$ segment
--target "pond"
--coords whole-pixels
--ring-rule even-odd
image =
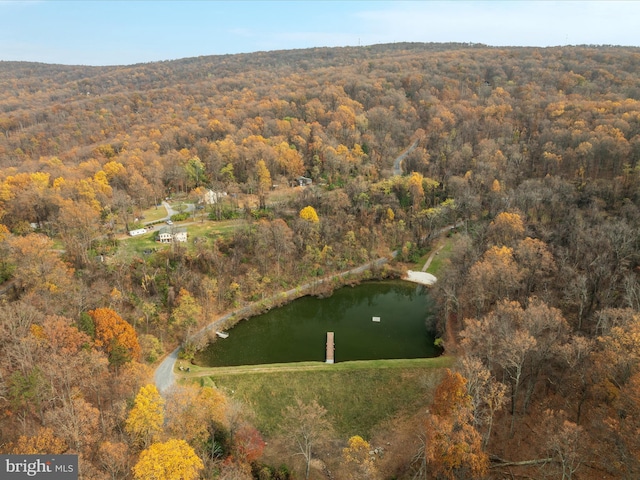
[[[205,366],[229,366],[310,361],[325,361],[327,332],[334,332],[335,342],[335,362],[361,360],[434,357],[441,353],[433,344],[435,335],[426,327],[433,311],[432,301],[424,287],[401,281],[366,282],[355,287],[344,287],[336,291],[329,298],[304,297],[238,324],[229,330],[229,338],[218,339],[197,355],[195,363]],[[380,321],[372,321],[375,316]]]

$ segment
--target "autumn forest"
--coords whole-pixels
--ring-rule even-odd
[[[0,61],[0,453],[78,453],[82,479],[221,479],[225,480],[555,478],[574,480],[640,478],[640,189],[640,49],[605,46],[542,48],[495,48],[482,45],[397,43],[367,47],[325,48],[204,57],[118,67],[88,67]],[[192,335],[228,311],[250,305],[265,311],[277,305],[280,292],[387,257],[358,277],[342,277],[342,283],[399,277],[427,253],[449,227],[449,250],[430,293],[436,302],[435,329],[452,367],[442,370],[420,405],[407,408],[376,430],[379,438],[340,437],[321,403],[299,401],[287,407],[280,433],[262,432],[251,407],[214,385],[185,384],[161,394],[153,384],[153,370],[165,355],[182,345],[182,359],[188,363],[202,346]],[[170,218],[190,234],[187,242],[145,242],[127,233],[137,229],[166,227],[163,201],[179,211]],[[314,294],[329,295],[341,282],[335,281]],[[386,455],[371,453],[382,436]],[[215,201],[207,201],[207,192],[221,192]]]

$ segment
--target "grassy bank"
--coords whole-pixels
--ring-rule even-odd
[[[458,238],[458,236],[454,237],[446,238],[446,240],[441,244],[442,248],[438,252],[438,253],[433,259],[427,271],[427,272],[439,277],[443,264],[450,256],[452,252],[454,245]]]
[[[451,256],[453,248],[459,238],[459,235],[454,234],[450,236],[443,236],[432,244],[430,249],[414,263],[409,265],[408,268],[415,271],[421,271],[428,259],[435,250],[437,253],[433,258],[430,265],[427,269],[426,272],[438,277],[445,261]]]
[[[305,401],[316,400],[327,409],[340,436],[344,438],[357,434],[367,438],[375,426],[402,412],[414,412],[428,403],[433,389],[440,377],[443,368],[450,366],[453,360],[450,356],[429,359],[387,360],[345,362],[332,365],[310,362],[295,364],[234,367],[196,370],[192,375],[205,386],[213,384],[252,407],[256,414],[256,422],[261,431],[268,436],[277,432],[284,408],[294,403],[296,396]]]

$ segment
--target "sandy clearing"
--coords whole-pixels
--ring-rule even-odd
[[[429,273],[423,272],[413,271],[409,270],[406,277],[402,279],[412,282],[420,284],[429,286],[435,284],[437,280],[435,276]]]

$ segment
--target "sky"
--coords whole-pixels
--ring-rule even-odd
[[[507,1],[427,1],[303,1],[299,0],[277,1],[257,0],[253,1],[91,0],[0,0],[0,60],[27,61],[73,65],[122,65],[200,56],[315,47],[355,46],[399,42],[468,42],[499,46],[546,46],[592,44],[640,46],[640,1],[569,1]]]

